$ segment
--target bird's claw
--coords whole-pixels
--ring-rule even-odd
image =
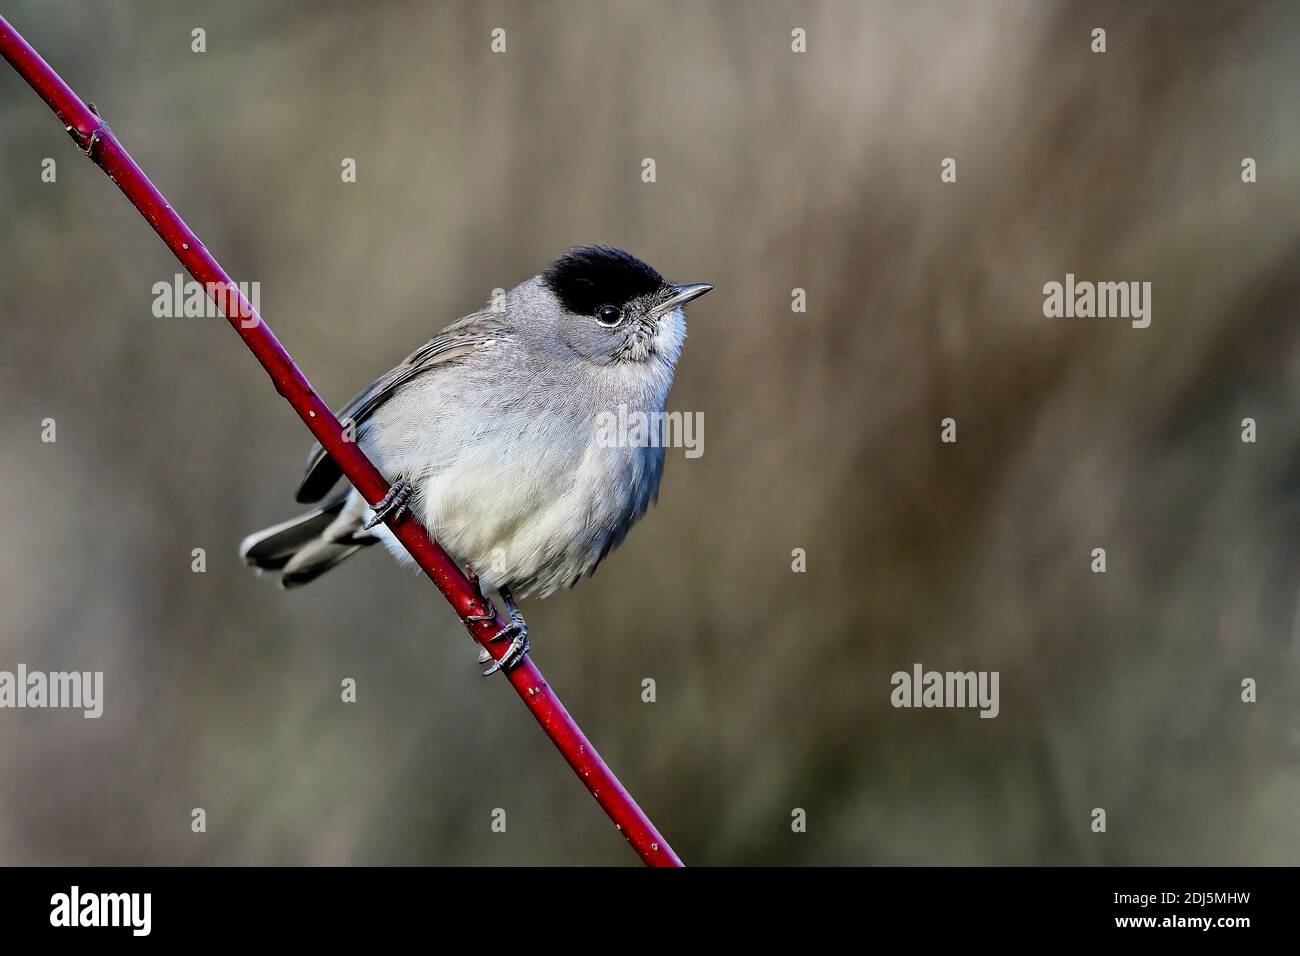
[[[403,481],[392,486],[381,501],[373,506],[372,516],[363,524],[363,530],[369,530],[380,524],[391,514],[395,522],[400,519],[407,510],[407,505],[412,492],[412,487],[409,482]]]
[[[506,604],[509,622],[485,641],[478,656],[478,663],[483,664],[491,662],[483,676],[489,676],[499,671],[509,671],[520,663],[529,650],[527,623],[518,608],[508,587],[502,586],[498,590]],[[492,602],[482,595],[477,575],[469,564],[464,569],[467,578],[484,606],[484,613],[464,615],[466,625],[494,620],[496,616],[496,609]],[[494,660],[486,645],[500,642],[511,637],[511,642],[499,660]]]
[[[489,639],[490,642],[498,642],[513,634],[511,642],[502,658],[494,661],[483,673],[484,678],[500,670],[508,672],[520,663],[529,650],[526,625],[518,621],[512,621]],[[492,657],[485,647],[480,655],[480,663],[487,663],[486,659]]]

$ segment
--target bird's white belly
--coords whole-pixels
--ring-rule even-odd
[[[613,447],[599,439],[594,422],[613,394],[635,409],[661,411],[670,375],[655,379],[655,387],[631,395],[620,366],[600,386],[598,403],[567,386],[521,379],[513,388],[530,389],[545,400],[522,404],[500,389],[509,376],[487,380],[477,389],[452,393],[436,374],[397,394],[380,408],[359,442],[391,480],[407,479],[413,486],[412,510],[457,562],[472,565],[485,591],[505,584],[519,594],[547,594],[588,574],[645,512],[658,487],[663,461],[663,448]],[[374,531],[399,561],[411,561],[405,550],[382,525]],[[430,419],[429,408],[451,408],[454,412]]]
[[[522,596],[532,592],[544,596],[592,571],[612,543],[616,544],[644,511],[658,484],[658,469],[650,454],[659,450],[604,448],[590,442],[515,450],[505,455],[487,453],[488,443],[463,446],[456,459],[434,473],[418,478],[418,468],[430,460],[426,451],[417,452],[409,463],[395,455],[383,464],[386,473],[412,475],[414,511],[435,538],[459,563],[472,565],[485,592],[506,583]],[[384,526],[374,529],[399,561],[410,562],[410,556]]]

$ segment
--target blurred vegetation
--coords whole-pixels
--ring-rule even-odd
[[[436,330],[581,241],[633,249],[675,281],[713,281],[718,291],[697,305],[670,407],[705,413],[704,457],[670,456],[660,503],[590,583],[526,608],[537,661],[623,780],[690,863],[1295,863],[1300,844],[1297,714],[1298,208],[1297,52],[1300,11],[1294,4],[1160,3],[369,3],[11,0],[4,13],[106,120],[236,279],[261,282],[262,312],[324,395],[340,403]],[[478,679],[473,648],[433,588],[372,551],[310,588],[286,594],[242,568],[234,552],[242,534],[288,516],[308,436],[222,321],[151,318],[152,286],[178,269],[159,241],[16,77],[0,69],[1,476],[9,499],[0,558],[0,668],[105,670],[106,714],[0,711],[0,863],[636,863],[503,683]],[[889,674],[914,663],[1001,671],[1001,717],[890,708]],[[1065,276],[1153,282],[1153,324],[1042,318],[1042,284]],[[958,420],[958,444],[938,443],[940,418]],[[939,184],[940,158],[958,159],[958,183]],[[1259,703],[1239,702],[1242,677],[1259,680]],[[1091,548],[1107,548],[1108,574],[1089,573]],[[1087,51],[1095,25],[1108,28],[1108,53]],[[1108,833],[1089,832],[1091,808],[1108,809]],[[208,833],[190,833],[190,809],[207,809]],[[808,53],[790,53],[792,27],[808,30]],[[1257,159],[1259,183],[1240,182],[1242,157]],[[357,159],[358,183],[340,183],[341,158]],[[1258,420],[1258,444],[1238,440],[1245,416]],[[508,53],[488,51],[495,26],[507,28]],[[39,181],[42,158],[57,159],[57,184]],[[808,833],[790,832],[792,808],[807,809]],[[494,807],[508,810],[508,833],[488,829]],[[351,676],[359,702],[340,704],[339,682]],[[44,417],[57,420],[57,444],[39,442]],[[807,574],[790,572],[794,547],[808,550]],[[808,312],[791,313],[792,288],[807,289]],[[207,30],[207,53],[190,52],[192,28]],[[657,159],[657,183],[639,181],[645,156]],[[641,703],[642,678],[657,680],[657,703]],[[208,571],[191,573],[191,549],[202,547]]]

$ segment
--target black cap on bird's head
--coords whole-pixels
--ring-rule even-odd
[[[543,284],[551,291],[566,310],[578,315],[598,316],[602,309],[621,309],[634,300],[653,299],[657,306],[677,307],[710,290],[712,286],[704,284],[677,286],[668,283],[654,268],[630,253],[614,247],[596,244],[575,247],[558,258],[541,276]]]
[[[654,268],[626,251],[605,245],[585,245],[573,248],[558,258],[542,275],[543,282],[567,310],[578,315],[595,315],[598,309],[607,305],[622,307],[633,299],[658,293],[668,284]]]

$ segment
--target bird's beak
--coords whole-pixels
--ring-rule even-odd
[[[665,301],[654,307],[650,314],[656,318],[685,305],[691,301],[711,291],[715,286],[705,283],[698,283],[694,284],[672,285],[672,295]]]

